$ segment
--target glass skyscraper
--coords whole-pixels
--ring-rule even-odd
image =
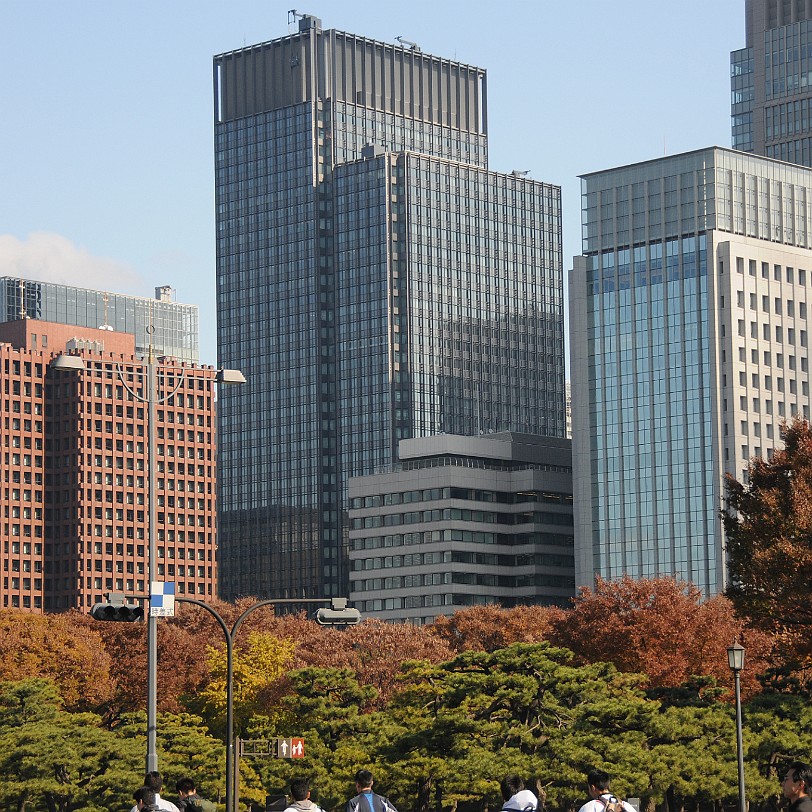
[[[222,594],[272,597],[347,594],[347,479],[396,462],[399,439],[445,432],[463,434],[509,430],[564,437],[563,323],[560,188],[516,175],[488,171],[485,71],[408,48],[322,28],[319,19],[303,16],[296,34],[214,58],[219,362],[245,371],[249,384],[220,394],[220,527]]]
[[[767,457],[781,444],[781,422],[796,414],[809,417],[808,307],[812,294],[812,170],[726,149],[711,148],[582,176],[584,255],[576,258],[570,288],[576,584],[590,586],[596,573],[606,578],[673,575],[692,582],[709,595],[725,587],[724,543],[720,519],[725,472],[744,480],[751,456]]]
[[[157,288],[153,299],[7,276],[0,278],[0,322],[14,321],[24,317],[58,323],[99,329],[105,325],[116,332],[125,332],[134,335],[136,355],[145,356],[151,344],[157,354],[195,363],[199,361],[199,313],[197,305],[172,302],[170,287]]]
[[[732,142],[733,148],[808,166],[812,165],[812,117],[810,109],[812,102],[812,2],[808,0],[746,0],[746,47],[731,53],[731,86]]]

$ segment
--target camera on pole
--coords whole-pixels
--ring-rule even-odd
[[[131,622],[143,620],[144,616],[144,610],[140,604],[127,603],[123,593],[108,593],[107,602],[95,603],[91,609],[90,614],[94,619],[102,621]]]
[[[316,615],[316,621],[321,625],[354,625],[359,623],[361,619],[359,610],[347,606],[347,598],[333,598],[331,601],[331,607],[318,609]]]

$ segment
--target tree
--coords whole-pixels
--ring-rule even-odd
[[[726,480],[726,506],[723,516],[731,581],[727,594],[739,612],[762,630],[787,638],[788,647],[797,648],[798,654],[808,657],[812,652],[812,602],[809,598],[810,574],[812,570],[812,429],[806,420],[797,417],[784,430],[785,449],[774,452],[772,459],[752,458],[748,466],[748,484],[742,484],[729,474]]]
[[[540,642],[548,638],[554,621],[564,611],[556,607],[522,606],[507,609],[494,604],[463,609],[450,616],[439,616],[429,628],[430,632],[446,642],[452,651],[457,653],[468,650],[494,651],[517,642]]]
[[[268,634],[251,632],[244,646],[233,648],[233,691],[235,735],[240,735],[246,721],[256,714],[267,710],[264,698],[274,684],[286,671],[291,660],[294,646],[291,640],[281,640]],[[225,727],[226,699],[227,657],[226,650],[209,646],[207,653],[212,678],[200,692],[198,698],[201,713],[208,722],[210,729],[222,732]]]
[[[61,708],[62,701],[53,683],[40,679],[0,683],[0,806],[23,812],[28,808],[53,812],[72,812],[79,809],[93,812],[124,807],[130,803],[130,795],[143,766],[143,751],[105,729],[99,716],[92,713],[68,713]]]
[[[111,699],[114,689],[114,683],[111,677],[111,659],[103,644],[101,636],[82,622],[78,613],[40,615],[7,609],[0,611],[0,680],[12,681],[35,677],[50,679],[58,686],[61,697],[68,708],[82,710],[97,709]]]
[[[693,676],[712,676],[719,685],[729,685],[730,679],[726,648],[736,639],[747,635],[748,667],[742,674],[742,687],[746,697],[759,690],[757,675],[766,669],[771,644],[766,636],[754,631],[746,631],[744,622],[736,617],[731,602],[720,595],[703,601],[700,591],[692,585],[672,578],[633,579],[627,577],[616,581],[598,579],[593,590],[584,589],[575,600],[573,609],[559,616],[551,636],[553,641],[574,651],[581,662],[609,661],[622,671],[646,674],[652,688],[674,687],[686,684]]]

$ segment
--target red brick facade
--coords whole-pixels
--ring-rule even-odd
[[[148,530],[149,506],[147,410],[145,364],[134,356],[132,335],[28,320],[0,325],[0,344],[3,393],[0,402],[0,442],[2,446],[2,580],[0,606],[40,611],[86,610],[110,591],[148,593]],[[158,403],[156,407],[156,580],[175,581],[178,593],[208,600],[216,596],[216,495],[214,368],[180,364],[173,359],[157,359]],[[58,371],[49,366],[53,356],[67,349],[83,357],[86,371]]]

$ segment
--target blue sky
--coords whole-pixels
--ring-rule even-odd
[[[156,285],[171,284],[179,301],[199,304],[201,316],[201,357],[205,363],[216,363],[211,57],[215,54],[288,34],[290,0],[137,0],[0,0],[0,273],[149,296]],[[488,3],[477,0],[413,0],[403,3],[322,0],[299,10],[321,17],[324,25],[393,43],[397,35],[419,44],[423,51],[484,67],[488,72],[490,168],[497,171],[530,170],[531,177],[563,186],[564,267],[580,249],[580,174],[711,145],[730,146],[728,52],[744,46],[744,0],[682,0],[678,3],[649,0],[535,0]]]

